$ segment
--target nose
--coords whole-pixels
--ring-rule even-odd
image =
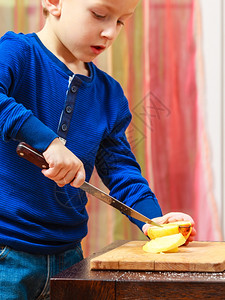
[[[119,32],[119,28],[118,28],[117,24],[110,24],[106,26],[101,32],[101,37],[103,37],[107,38],[107,39],[112,41],[113,40],[116,38]]]

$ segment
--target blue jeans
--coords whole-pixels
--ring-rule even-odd
[[[54,255],[36,255],[14,250],[8,247],[0,247],[0,300],[38,300],[49,299],[49,285],[51,277],[62,271],[83,259],[83,253],[80,244],[75,249],[69,250],[63,253]]]

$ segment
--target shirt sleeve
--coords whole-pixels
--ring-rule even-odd
[[[18,103],[14,97],[12,97],[13,91],[21,84],[20,79],[22,78],[26,63],[26,48],[22,42],[13,38],[11,34],[6,34],[0,41],[0,136],[5,141],[12,139],[12,140],[25,141],[38,150],[43,152],[57,135],[33,115],[32,111],[26,108],[22,103]]]
[[[19,141],[23,141],[30,145],[36,149],[41,152],[44,152],[52,141],[59,136],[53,131],[45,125],[37,118],[35,116],[31,115],[24,123],[20,128],[18,132],[15,137],[15,140]]]
[[[158,217],[162,215],[161,209],[154,194],[150,188],[146,179],[142,176],[140,167],[135,158],[125,135],[125,131],[131,119],[131,115],[128,111],[121,120],[121,122],[116,124],[113,131],[102,142],[99,149],[96,161],[96,168],[100,177],[104,183],[109,189],[112,196],[141,213],[150,218]],[[144,223],[130,217],[128,218],[141,229]]]

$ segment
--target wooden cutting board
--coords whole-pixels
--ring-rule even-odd
[[[131,270],[154,271],[180,271],[203,272],[221,272],[225,270],[225,242],[193,242],[186,246],[180,247],[178,253],[153,254],[144,252],[142,248],[146,241],[132,241],[92,259],[90,263],[91,270]]]

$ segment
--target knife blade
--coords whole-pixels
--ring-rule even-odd
[[[161,225],[148,218],[120,201],[101,190],[89,183],[85,181],[80,187],[82,190],[101,200],[111,206],[115,208],[126,215],[138,220],[155,226],[162,227]],[[44,157],[41,153],[34,148],[24,142],[22,142],[18,144],[16,151],[19,156],[29,161],[42,169],[48,169],[49,166]]]

